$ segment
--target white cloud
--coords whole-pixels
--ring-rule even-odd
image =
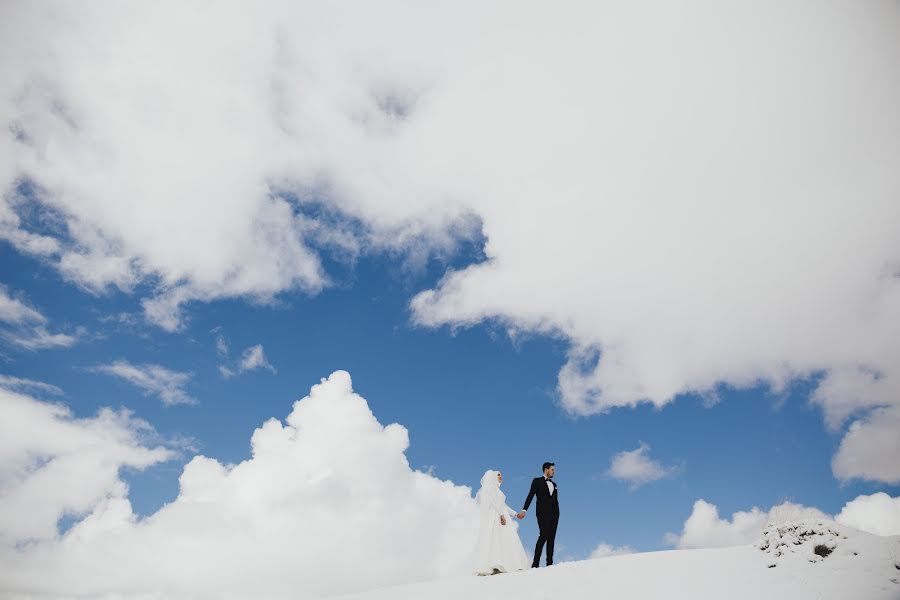
[[[47,330],[48,319],[37,310],[29,306],[21,300],[10,296],[5,285],[0,284],[0,322],[4,326],[0,330],[0,335],[9,343],[21,348],[32,351],[50,348],[69,347],[76,343],[78,336],[84,334],[84,330],[80,328],[76,331],[77,335],[72,335],[61,333],[52,333]]]
[[[17,391],[32,390],[46,393],[54,395],[63,395],[63,390],[57,386],[34,380],[7,375],[0,374],[0,388],[5,388],[11,391]]]
[[[671,466],[664,466],[658,461],[648,457],[650,446],[641,441],[639,447],[632,451],[623,451],[614,455],[607,473],[612,477],[628,482],[633,489],[648,483],[673,475],[678,472],[678,468]]]
[[[34,540],[51,540],[57,538],[57,523],[63,515],[83,516],[111,495],[123,495],[127,488],[118,475],[124,467],[142,469],[173,457],[172,451],[160,446],[150,448],[142,442],[152,431],[146,423],[132,417],[128,411],[117,412],[104,408],[91,418],[75,418],[66,406],[44,402],[0,387],[0,548]]]
[[[591,553],[588,558],[593,559],[604,558],[610,556],[629,554],[636,552],[632,548],[626,545],[617,547],[604,543],[600,543]]]
[[[881,406],[887,406],[892,403],[890,382],[877,372],[863,367],[849,366],[830,370],[818,384],[810,399],[815,404],[821,406],[824,413],[826,425],[833,431],[837,430],[854,414]]]
[[[147,317],[169,330],[183,326],[185,304],[232,296],[263,303],[288,288],[314,293],[330,283],[312,246],[333,247],[350,254],[384,248],[418,260],[430,250],[445,252],[480,229],[487,239],[484,263],[451,273],[412,302],[416,322],[426,326],[465,325],[498,318],[512,329],[552,332],[571,342],[570,358],[557,382],[563,406],[578,415],[646,402],[661,406],[683,393],[709,394],[719,385],[784,387],[792,378],[825,375],[819,401],[828,425],[838,430],[854,417],[877,434],[857,437],[837,477],[897,481],[900,463],[869,471],[859,457],[890,454],[896,411],[865,411],[900,404],[900,251],[897,155],[900,151],[900,78],[892,58],[900,54],[900,8],[895,3],[793,2],[748,2],[723,13],[710,2],[684,6],[584,3],[562,14],[541,3],[490,6],[463,2],[434,7],[400,2],[354,7],[352,20],[340,3],[275,3],[265,6],[148,3],[126,8],[115,3],[5,5],[0,20],[1,120],[0,151],[0,236],[55,265],[63,275],[88,289],[149,283],[154,292],[143,300]],[[35,184],[36,197],[16,193],[23,178]],[[321,205],[334,219],[297,213]],[[858,370],[850,385],[830,381]]]
[[[180,476],[178,497],[144,519],[136,516],[121,488],[114,488],[59,540],[49,540],[17,550],[0,548],[0,575],[5,585],[31,597],[69,595],[97,596],[122,593],[136,597],[296,598],[328,595],[444,575],[464,567],[477,535],[477,510],[470,490],[411,469],[404,454],[409,444],[407,430],[398,424],[380,425],[363,398],[353,393],[349,374],[339,371],[312,388],[309,395],[295,403],[285,422],[270,418],[251,437],[252,457],[238,464],[223,464],[211,457],[195,456]],[[65,479],[47,482],[67,486]]]
[[[92,368],[93,371],[120,378],[143,390],[145,394],[158,396],[165,405],[186,404],[194,404],[198,402],[184,389],[191,377],[190,373],[174,371],[155,364],[134,365],[125,360],[120,359],[111,363],[97,366]]]
[[[66,348],[75,344],[78,340],[77,336],[60,333],[51,333],[42,327],[36,327],[31,330],[23,333],[11,332],[3,332],[3,337],[9,342],[17,346],[31,351],[54,348]]]
[[[891,535],[900,535],[900,497],[893,498],[884,492],[880,492],[867,496],[861,495],[846,504],[834,519],[838,522],[862,530],[884,536]]]
[[[4,130],[0,154],[6,163],[0,185],[8,194],[0,215],[0,233],[23,251],[43,255],[69,279],[92,291],[112,285],[130,291],[141,281],[155,283],[155,294],[143,302],[148,319],[171,331],[182,327],[184,303],[240,296],[264,303],[283,290],[297,289],[314,294],[329,282],[308,242],[351,257],[359,252],[359,235],[341,221],[299,215],[297,208],[340,195],[353,199],[358,187],[384,187],[364,180],[378,173],[373,163],[350,186],[341,181],[359,165],[366,165],[374,149],[366,140],[380,124],[389,124],[378,103],[389,99],[398,106],[409,83],[395,60],[409,61],[399,47],[384,48],[394,55],[387,64],[361,47],[321,53],[334,45],[355,45],[359,32],[393,46],[393,36],[376,38],[346,22],[324,39],[318,22],[339,17],[332,7],[274,4],[265,10],[219,6],[215,26],[197,30],[196,21],[211,16],[201,4],[163,4],[133,11],[109,4],[76,11],[62,4],[23,8],[6,15],[2,51],[17,51],[18,59],[4,61],[3,97],[14,98],[0,107]],[[378,209],[392,233],[391,245],[400,247],[452,245],[459,224],[451,224],[445,208],[415,210],[443,226],[429,229],[418,221],[402,227],[408,206],[397,198]],[[62,235],[40,230],[24,217],[45,210],[64,225]],[[16,185],[23,177],[34,183],[37,198],[17,193]],[[327,54],[339,62],[335,65],[316,63]],[[382,19],[382,9],[358,8]],[[93,49],[81,43],[81,34],[93,38]],[[357,142],[370,148],[346,153]],[[380,190],[379,196],[394,195],[397,190]],[[368,223],[359,230],[366,240]]]
[[[0,285],[0,321],[11,324],[18,325],[28,323],[37,323],[41,324],[46,323],[46,318],[36,310],[28,306],[20,300],[10,296],[7,290],[6,286]]]
[[[273,373],[277,373],[276,369],[269,363],[265,356],[263,348],[261,344],[257,344],[247,348],[242,354],[239,365],[239,371],[243,372],[262,368],[270,371]]]
[[[862,478],[895,484],[900,483],[900,472],[897,458],[900,454],[900,405],[874,410],[862,418],[853,422],[842,440],[839,448],[832,461],[832,470],[837,477],[844,479]]]
[[[229,344],[224,335],[222,326],[218,326],[211,331],[215,334],[216,344],[216,350],[219,357],[229,363],[219,365],[218,369],[222,376],[227,379],[248,371],[259,369],[269,370],[272,374],[277,374],[277,369],[267,360],[262,344],[257,344],[246,348],[236,362],[230,362],[229,357],[230,349]]]
[[[211,332],[215,334],[216,346],[216,350],[218,355],[223,358],[227,358],[229,351],[229,345],[227,340],[224,336],[223,329],[221,326],[216,326]]]

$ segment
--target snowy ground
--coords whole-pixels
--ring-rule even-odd
[[[487,577],[457,577],[366,592],[340,598],[357,600],[452,599],[481,600],[507,598],[519,600],[640,599],[726,599],[730,600],[811,599],[859,600],[880,599],[900,600],[900,536],[876,536],[831,522],[819,520],[794,522],[767,528],[760,540],[753,545],[717,549],[650,552],[559,564],[552,567]],[[832,552],[823,558],[813,551],[819,545],[828,547]]]

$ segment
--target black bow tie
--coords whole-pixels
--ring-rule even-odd
[[[553,480],[550,478],[545,478],[545,481],[550,482]]]

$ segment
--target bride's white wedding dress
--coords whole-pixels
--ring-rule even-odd
[[[480,507],[480,532],[474,555],[474,571],[478,574],[488,575],[493,573],[495,569],[505,573],[528,568],[530,563],[518,535],[518,524],[515,517],[516,512],[505,504],[505,495],[501,492],[496,470],[488,470],[481,479],[481,488],[476,497]],[[506,525],[502,525],[500,519],[501,514],[505,517]]]

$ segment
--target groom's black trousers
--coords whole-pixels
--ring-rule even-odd
[[[532,567],[536,568],[538,567],[543,548],[546,542],[547,551],[546,552],[546,563],[548,566],[553,564],[553,558],[555,538],[558,522],[558,517],[547,517],[538,520],[539,532],[539,537],[536,544]]]

